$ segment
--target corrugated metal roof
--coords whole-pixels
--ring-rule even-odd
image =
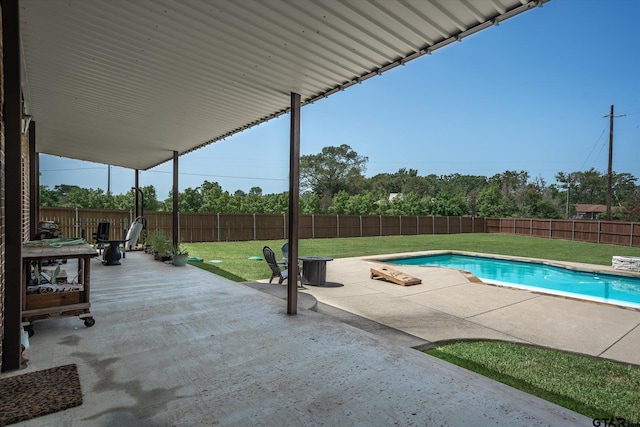
[[[26,112],[37,122],[37,148],[38,152],[144,170],[170,159],[174,150],[183,154],[288,112],[291,92],[300,93],[303,105],[358,83],[538,5],[541,1],[515,0],[245,0],[241,1],[203,0],[21,0],[21,29],[24,65],[23,82]]]

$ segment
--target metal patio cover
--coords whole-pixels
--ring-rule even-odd
[[[303,105],[360,82],[539,5],[540,1],[512,0],[200,0],[20,0],[20,15],[23,63],[22,80],[25,110],[36,121],[37,152],[143,170],[171,159],[175,150],[181,155],[288,112],[291,92],[300,93]]]

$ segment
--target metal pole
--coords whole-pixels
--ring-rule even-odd
[[[297,314],[297,285],[299,272],[298,263],[298,248],[299,206],[300,176],[299,161],[300,163],[300,122],[301,96],[297,93],[291,93],[290,100],[290,156],[289,179],[289,231],[288,235],[289,247],[289,270],[287,296],[287,314],[292,315]]]
[[[137,218],[139,215],[139,204],[138,200],[139,178],[139,173],[138,169],[135,169],[134,184],[134,189],[133,187],[134,195],[134,207],[135,217]]]
[[[173,247],[177,247],[179,240],[179,232],[178,199],[179,195],[178,186],[178,151],[173,151],[173,208],[172,231],[172,241]]]

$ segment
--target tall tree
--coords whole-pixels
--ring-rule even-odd
[[[348,145],[343,144],[338,147],[330,146],[324,147],[319,154],[302,156],[300,162],[300,174],[302,187],[310,190],[319,196],[330,199],[339,192],[343,190],[350,194],[355,192],[351,182],[360,182],[365,171],[368,158],[357,153]]]

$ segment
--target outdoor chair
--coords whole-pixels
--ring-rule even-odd
[[[272,281],[275,277],[279,277],[279,284],[283,283],[285,279],[288,279],[288,270],[284,263],[278,263],[276,260],[275,254],[272,249],[268,246],[263,246],[263,254],[266,261],[271,269],[272,274],[268,283],[272,283]],[[300,269],[299,272],[299,280],[302,282],[302,277]],[[301,285],[298,287],[302,287],[302,284]]]
[[[98,222],[97,233],[93,233],[93,236],[97,251],[101,254],[105,248],[104,243],[109,240],[109,236],[110,222]]]
[[[284,264],[288,266],[288,242],[286,242],[282,244],[281,249]]]

